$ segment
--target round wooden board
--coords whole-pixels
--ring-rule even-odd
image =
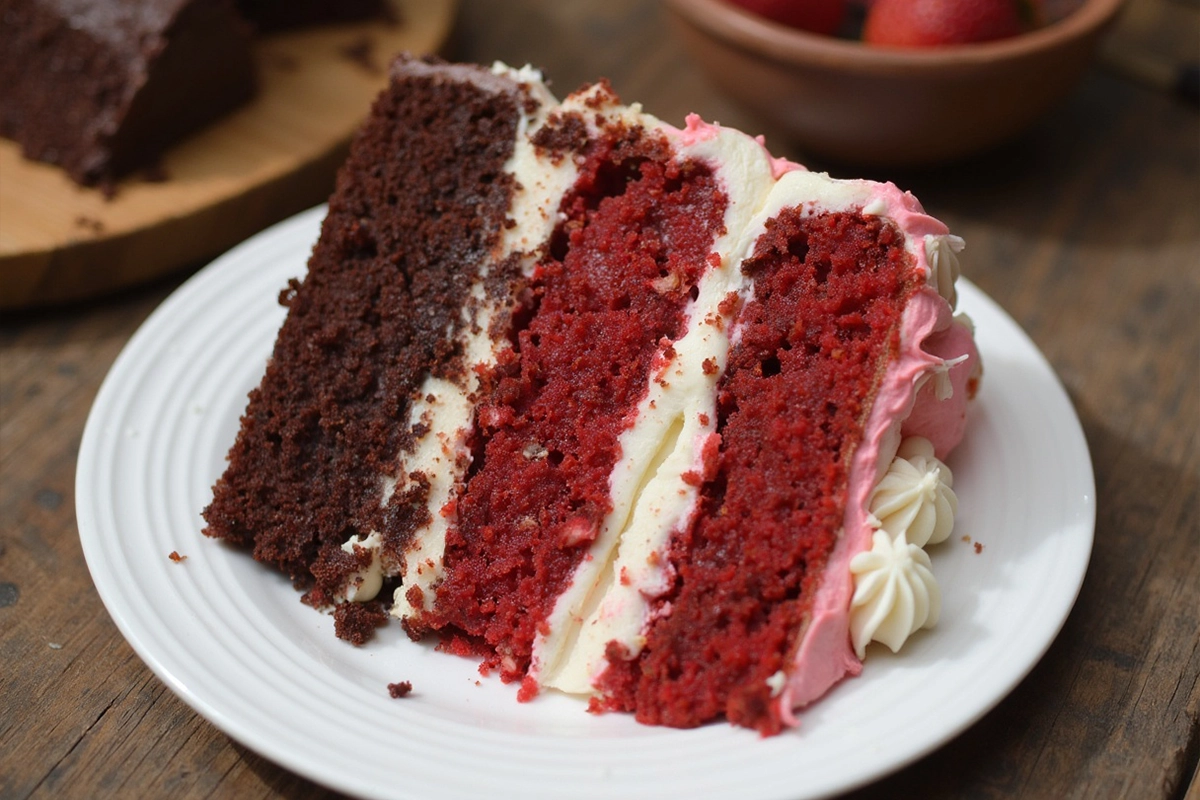
[[[161,161],[163,176],[155,182],[136,174],[118,184],[111,199],[99,190],[78,187],[55,167],[24,160],[14,142],[0,139],[0,310],[65,302],[104,293],[207,260],[267,226],[326,199],[353,132],[386,82],[386,65],[398,52],[429,53],[443,45],[452,27],[458,0],[393,0],[399,22],[376,21],[281,33],[261,38],[255,43],[261,91],[249,105],[173,147]]]

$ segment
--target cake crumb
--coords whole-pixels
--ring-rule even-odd
[[[83,215],[78,215],[74,221],[75,226],[86,229],[94,234],[98,235],[104,232],[105,226],[103,222],[96,218]]]
[[[976,554],[981,554],[985,546],[978,542],[974,542],[974,550]]]
[[[395,683],[391,683],[387,686],[390,697],[397,699],[403,698],[409,696],[412,691],[412,684],[408,680]]]
[[[333,610],[336,636],[356,646],[364,644],[372,637],[376,628],[386,624],[388,617],[378,599],[361,603],[345,602],[337,604]]]
[[[176,551],[172,550],[168,557],[171,561],[175,563],[181,563],[187,560],[188,557],[185,555],[181,555]]]
[[[961,538],[962,541],[966,543],[970,543],[972,538],[968,535],[963,535]]]
[[[536,698],[539,693],[539,687],[535,679],[528,675],[522,679],[520,688],[517,695],[517,700],[522,703],[529,702]]]

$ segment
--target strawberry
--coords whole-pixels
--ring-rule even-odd
[[[846,7],[846,0],[729,0],[734,4],[751,12],[791,27],[825,35],[833,35],[839,28],[845,15]]]
[[[867,15],[863,31],[863,40],[869,44],[908,47],[922,47],[980,42],[1011,37],[1031,29],[1041,17],[1037,0],[875,0]]]

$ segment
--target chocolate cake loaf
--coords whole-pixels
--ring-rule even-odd
[[[248,100],[254,94],[255,80],[248,30],[229,0],[142,0],[119,3],[90,0],[3,0],[0,10],[0,135],[18,141],[27,157],[60,165],[77,183],[96,184],[152,162],[168,146]]]
[[[949,536],[957,503],[944,459],[961,438],[980,370],[969,321],[953,315],[959,241],[894,185],[832,179],[770,155],[758,139],[692,118],[679,130],[620,102],[604,82],[556,102],[535,71],[401,59],[351,150],[303,281],[293,281],[280,297],[289,312],[205,516],[208,534],[245,547],[305,587],[307,603],[334,610],[338,635],[360,644],[391,614],[413,637],[436,636],[444,650],[481,659],[481,669],[521,683],[520,700],[551,689],[587,697],[592,711],[632,711],[642,722],[687,727],[721,717],[770,735],[795,722],[794,712],[858,669],[870,640],[893,647],[938,619],[939,595],[924,548]]]

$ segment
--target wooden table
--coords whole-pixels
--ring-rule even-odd
[[[1030,676],[990,714],[947,746],[854,797],[1023,798],[1061,797],[1200,798],[1200,445],[1200,118],[1195,109],[1097,67],[1063,105],[1020,141],[965,164],[925,173],[870,175],[897,180],[968,241],[967,274],[1028,330],[1061,376],[1083,423],[1095,465],[1098,505],[1095,551],[1082,593],[1062,633]],[[89,578],[77,537],[73,496],[74,467],[85,418],[103,376],[134,329],[179,282],[179,277],[113,297],[65,309],[4,315],[0,328],[0,797],[324,797],[330,794],[238,745],[186,707],[140,663],[108,617]],[[599,75],[608,75],[620,93],[678,124],[688,109],[750,131],[762,128],[713,91],[671,38],[658,5],[630,0],[583,3],[525,0],[499,5],[480,0],[465,3],[452,56],[475,61],[532,62],[545,68],[562,94]],[[1197,12],[1193,3],[1135,0],[1117,35],[1120,43],[1160,57],[1196,57]],[[776,148],[795,158],[775,131],[765,131]]]

